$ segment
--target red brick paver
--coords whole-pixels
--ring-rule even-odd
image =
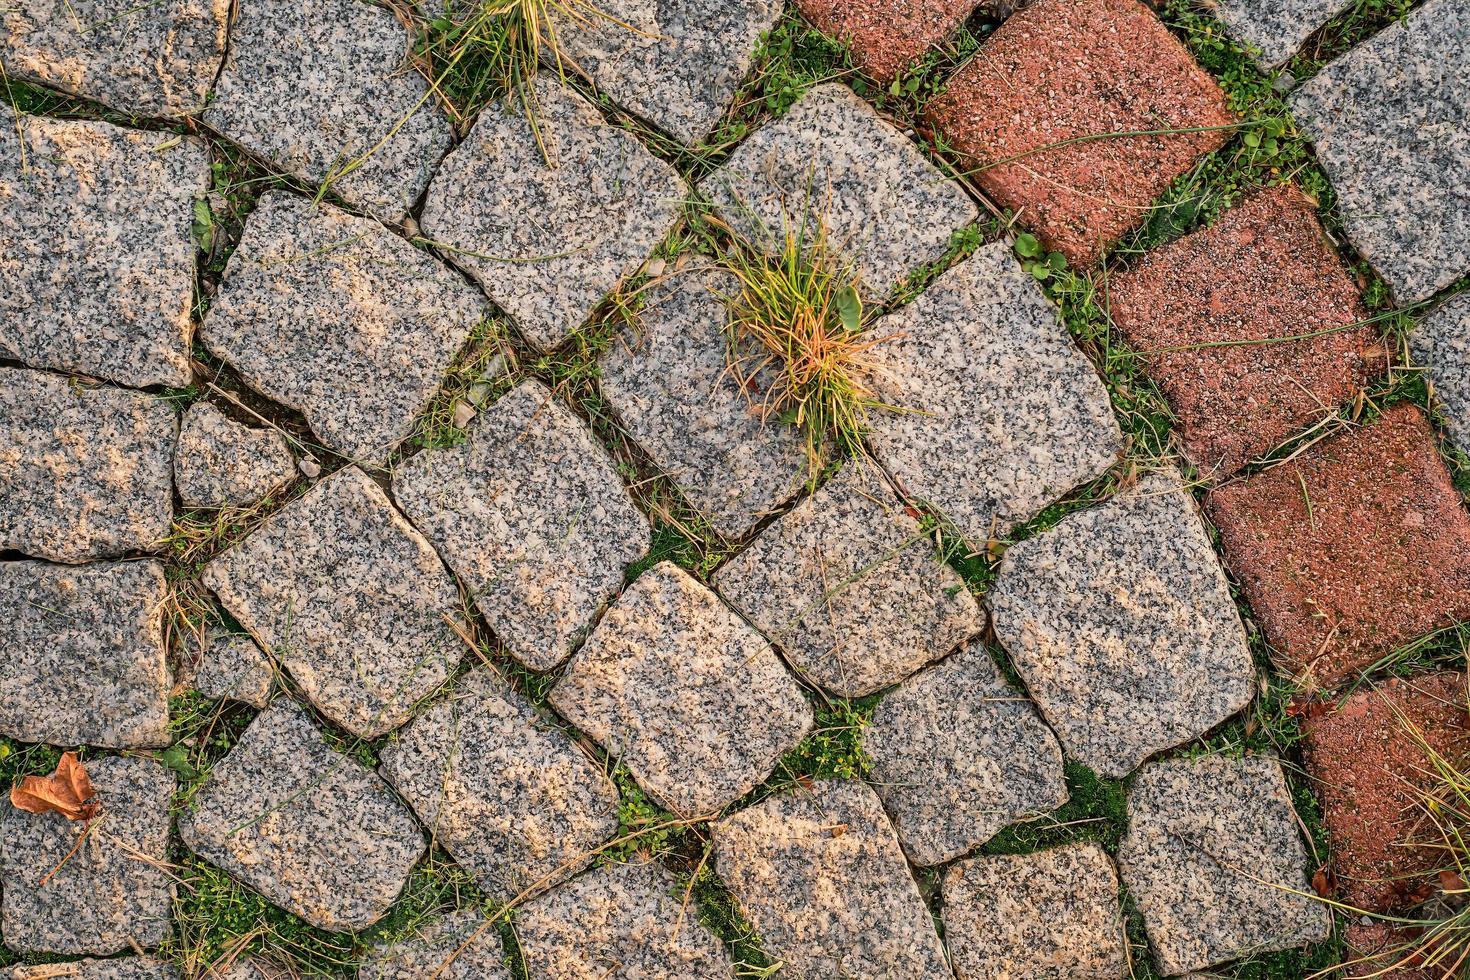
[[[855,61],[866,72],[878,80],[888,83],[930,48],[944,42],[961,26],[977,5],[978,0],[796,0],[796,5],[805,18],[820,31],[850,44]]]
[[[1445,967],[1454,961],[1453,955],[1439,968],[1414,965],[1422,961],[1413,956],[1419,945],[1421,931],[1415,929],[1397,928],[1382,921],[1354,921],[1344,932],[1346,947],[1343,961],[1346,965],[1339,975],[1346,980],[1445,980]]]
[[[1367,378],[1387,361],[1387,349],[1371,325],[1343,329],[1366,318],[1355,280],[1327,242],[1312,201],[1293,186],[1259,191],[1224,213],[1214,225],[1153,251],[1110,282],[1111,315],[1134,349],[1144,356],[1148,373],[1159,383],[1180,421],[1185,453],[1209,477],[1226,477],[1253,457],[1269,451],[1353,397]]]
[[[1180,41],[1139,0],[1043,0],[1010,17],[954,77],[947,93],[934,101],[925,116],[930,124],[961,156],[981,189],[1002,206],[1020,212],[1020,222],[1079,267],[1093,263],[1104,247],[1145,219],[1150,203],[1202,155],[1220,147],[1231,134],[1228,130],[1090,139],[1057,147],[1061,141],[1117,133],[1219,127],[1235,121],[1217,84],[1196,65]]]

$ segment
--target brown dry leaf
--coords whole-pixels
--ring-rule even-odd
[[[66,752],[62,756],[54,774],[48,777],[26,776],[21,783],[11,789],[10,798],[12,805],[19,809],[36,814],[57,813],[72,821],[83,821],[95,818],[101,809],[88,774],[73,752]]]

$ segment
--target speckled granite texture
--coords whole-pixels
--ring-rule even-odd
[[[957,184],[948,180],[908,140],[844,85],[833,83],[815,86],[785,116],[770,122],[746,139],[700,188],[738,232],[759,246],[781,240],[785,227],[799,228],[803,221],[824,221],[832,245],[855,264],[868,290],[881,297],[918,267],[943,257],[953,232],[975,220],[978,210]]]
[[[150,748],[168,745],[168,697],[171,684],[162,632],[166,583],[162,567],[157,562],[95,563],[73,568],[32,561],[0,562],[0,650],[0,734],[24,741],[66,746],[82,744],[114,748]]]
[[[861,782],[822,780],[747,808],[713,825],[716,870],[761,938],[766,955],[785,964],[781,974],[794,980],[829,980],[834,977],[934,980],[951,976],[939,938],[876,794]]]
[[[1464,92],[1470,88],[1470,8],[1460,0],[1432,0],[1327,66],[1292,95],[1289,103],[1294,119],[1311,141],[1336,193],[1338,209],[1353,245],[1389,282],[1400,305],[1427,298],[1470,269],[1470,118],[1464,111]]]
[[[8,980],[180,980],[180,975],[172,965],[151,957],[138,956],[104,960],[87,959],[66,963],[0,968],[0,976]]]
[[[760,519],[794,497],[809,472],[801,438],[793,427],[762,423],[751,396],[742,391],[728,371],[725,297],[736,289],[734,278],[696,265],[645,289],[636,329],[624,331],[600,362],[602,390],[623,427],[660,469],[674,479],[692,506],[707,518],[718,533],[732,539],[744,536]]]
[[[392,945],[380,946],[369,952],[357,975],[358,980],[512,980],[513,975],[504,964],[504,949],[496,925],[475,910],[463,910],[425,921],[409,936]]]
[[[55,561],[74,562],[156,549],[169,530],[172,513],[172,463],[178,427],[177,415],[167,401],[125,389],[83,386],[67,378],[45,372],[0,368],[0,547]]]
[[[1109,778],[1122,778],[1152,754],[1203,734],[1247,705],[1255,692],[1255,673],[1243,626],[1197,507],[1175,472],[1154,475],[1101,505],[1064,518],[1055,528],[1010,547],[987,597],[997,636],[1069,755]]]
[[[1229,34],[1238,42],[1258,53],[1256,61],[1265,70],[1281,66],[1290,59],[1313,34],[1339,13],[1352,6],[1352,0],[1218,0],[1212,11],[1225,25]]]
[[[382,918],[401,890],[411,869],[426,850],[426,840],[410,813],[379,777],[350,758],[332,750],[302,710],[286,698],[277,698],[245,731],[226,757],[215,765],[190,805],[178,818],[178,830],[184,844],[287,911],[320,928],[336,931],[359,930]]]
[[[599,302],[640,266],[672,226],[689,191],[672,167],[656,158],[630,134],[608,124],[590,103],[548,75],[534,85],[539,127],[534,131],[519,105],[488,105],[466,138],[447,159],[431,185],[421,219],[423,233],[449,260],[469,273],[515,321],[526,338],[540,349],[554,347],[585,322]]]
[[[295,478],[297,472],[294,458],[284,437],[275,430],[248,426],[228,418],[215,406],[205,401],[191,405],[184,414],[174,461],[174,477],[180,499],[185,507],[214,508],[249,506]]]
[[[911,862],[930,867],[959,857],[982,845],[1007,824],[1049,812],[1068,801],[1061,748],[1024,693],[1007,684],[982,643],[977,640],[943,662],[916,675],[882,698],[862,734],[863,748],[872,761],[871,782],[884,803]]]
[[[118,128],[99,121],[59,120],[23,115],[0,129],[0,355],[32,366],[79,373],[137,387],[156,385],[184,386],[190,382],[189,344],[195,249],[191,234],[193,199],[203,196],[209,171],[206,150],[199,140]],[[0,11],[0,21],[17,14]]]
[[[231,32],[228,56],[203,121],[212,128],[308,184],[330,183],[330,191],[387,221],[399,220],[416,202],[452,141],[451,127],[431,96],[427,81],[406,64],[411,35],[390,10],[357,0],[253,0],[241,4]]]
[[[494,900],[504,902],[548,886],[586,865],[595,850],[617,833],[617,790],[597,764],[488,669],[478,669],[459,681],[455,689],[416,720],[383,753],[382,775],[408,800],[435,837]]]
[[[352,732],[372,739],[408,721],[413,704],[446,680],[466,648],[451,626],[462,614],[457,588],[432,547],[393,507],[380,487],[353,466],[322,480],[312,490],[271,517],[261,528],[205,567],[201,581],[218,595],[227,610],[288,670],[301,689],[325,715]]]
[[[633,505],[608,455],[582,421],[538,382],[528,380],[480,413],[460,447],[416,455],[395,472],[393,490],[407,517],[433,542],[464,583],[496,635],[519,660],[537,671],[559,665],[585,634],[599,609],[622,587],[625,567],[648,551],[650,535],[647,519]]]
[[[1463,449],[1470,450],[1470,292],[1454,297],[1425,317],[1410,335],[1409,343],[1415,362],[1426,371],[1438,404],[1443,413],[1450,436]]]
[[[980,857],[950,866],[943,881],[945,933],[958,980],[1115,980],[1128,974],[1122,913],[1117,875],[1109,856],[1095,844],[1078,844],[1030,854]]]
[[[682,899],[684,890],[669,873],[657,864],[628,863],[597,868],[517,910],[515,925],[529,975],[550,980],[603,980],[609,976],[663,978],[686,980],[729,980],[735,975],[731,958],[721,941],[700,923],[698,913]]]
[[[269,702],[274,673],[273,664],[249,635],[214,633],[210,637],[193,679],[194,687],[207,698],[226,698],[245,703],[257,708],[264,708]]]
[[[244,957],[236,960],[224,969],[215,968],[201,975],[199,980],[298,980],[298,975],[295,970],[275,962],[257,957]]]
[[[715,577],[716,589],[783,652],[789,662],[812,681],[843,697],[863,696],[887,687],[946,654],[984,627],[983,614],[957,574],[937,558],[934,543],[866,461],[853,461],[824,487],[766,529],[752,544],[720,568]]]
[[[1143,918],[1152,952],[1163,973],[1170,976],[1202,969],[1255,953],[1266,953],[1328,939],[1332,913],[1312,896],[1307,854],[1299,834],[1297,818],[1280,764],[1272,757],[1233,758],[1210,756],[1155,763],[1143,769],[1130,787],[1128,806],[1128,831],[1117,854],[1123,879]]]
[[[437,391],[454,356],[471,330],[489,313],[483,297],[454,272],[374,222],[283,192],[268,194],[251,214],[202,329],[203,341],[260,392],[302,412],[318,439],[356,460],[380,464],[397,443],[409,435],[415,419]]]
[[[148,759],[112,757],[85,763],[103,811],[90,828],[86,822],[71,822],[56,814],[34,815],[6,805],[0,818],[0,894],[3,898],[0,926],[5,945],[16,952],[107,955],[131,949],[157,947],[173,934],[174,875],[169,872],[170,806],[176,783],[171,771]]]
[[[870,441],[875,456],[911,497],[926,502],[947,516],[972,545],[982,545],[995,533],[1004,534],[1077,486],[1103,474],[1121,453],[1121,434],[1101,381],[1060,324],[1055,308],[1015,261],[1006,242],[993,243],[941,276],[915,301],[877,322],[874,332],[894,338],[872,348],[882,400],[906,410],[872,413]]]
[[[641,787],[674,812],[687,816],[714,813],[770,776],[782,754],[796,745],[812,726],[812,713],[798,686],[768,644],[706,588],[672,563],[664,562],[643,573],[607,611],[549,696],[555,710],[626,765]]]

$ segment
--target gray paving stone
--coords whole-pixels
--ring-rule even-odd
[[[985,843],[1006,825],[1053,810],[1068,801],[1061,748],[1026,697],[1007,683],[981,642],[975,641],[943,662],[912,677],[882,699],[862,735],[863,746],[874,764],[869,778],[885,804],[908,856],[916,865],[931,866],[956,858]]]
[[[1239,759],[1211,756],[1154,763],[1142,769],[1129,790],[1128,831],[1117,854],[1123,880],[1142,914],[1153,955],[1166,976],[1208,968],[1250,954],[1260,954],[1327,940],[1333,919],[1327,906],[1311,896],[1308,861],[1285,778],[1277,759],[1261,756]]]
[[[553,348],[584,323],[595,308],[627,276],[637,270],[674,223],[689,192],[673,168],[652,155],[631,134],[607,124],[594,107],[548,72],[535,83],[539,127],[534,131],[519,105],[488,105],[466,138],[445,161],[429,190],[421,220],[424,235],[440,247],[445,257],[471,275],[494,301],[515,319],[523,334],[539,348]]]
[[[1390,282],[1396,301],[1403,305],[1427,298],[1470,269],[1470,118],[1464,111],[1464,93],[1470,86],[1470,9],[1460,0],[1429,0],[1404,19],[1335,60],[1290,97],[1291,113],[1313,144],[1337,194],[1339,211],[1352,244]]]
[[[771,525],[748,547],[720,569],[714,578],[718,590],[780,649],[790,663],[815,683],[843,697],[864,696],[888,686],[948,653],[984,627],[983,614],[957,574],[936,557],[934,543],[867,463],[852,462],[823,488]]]
[[[887,403],[905,408],[903,412],[880,411],[871,416],[870,443],[878,460],[908,493],[947,515],[972,545],[982,546],[994,532],[1003,535],[1079,485],[1102,475],[1119,456],[1123,442],[1103,385],[1084,356],[1075,348],[1050,304],[1030,276],[1018,266],[1005,242],[996,242],[944,274],[914,301],[875,325],[876,334],[896,338],[871,348],[878,366],[880,394]]]
[[[167,401],[145,394],[111,387],[90,387],[47,372],[0,368],[0,547],[55,561],[76,562],[156,549],[168,533],[172,516],[172,463],[178,427],[177,416]]]
[[[683,899],[683,890],[668,872],[653,862],[618,864],[594,869],[519,909],[514,923],[529,974],[549,980],[602,980],[609,977],[679,978],[683,980],[729,980],[735,975],[731,958],[718,938],[700,923],[697,911]]]
[[[1352,0],[1219,0],[1211,10],[1225,25],[1228,33],[1238,42],[1259,53],[1254,59],[1265,71],[1285,64],[1315,32],[1338,14],[1352,5]]]
[[[79,373],[133,386],[187,385],[191,378],[189,347],[195,251],[191,230],[194,198],[203,197],[208,177],[208,158],[202,141],[159,133],[133,131],[94,121],[67,121],[20,115],[0,129],[0,355],[36,367]]]
[[[855,263],[864,283],[876,295],[884,295],[913,271],[944,256],[953,232],[977,219],[978,210],[962,190],[927,161],[911,142],[843,84],[830,83],[814,87],[785,115],[752,134],[700,188],[743,236],[758,244],[779,241],[785,227],[824,220],[832,245]]]
[[[299,980],[298,975],[293,969],[272,961],[256,957],[237,959],[224,968],[217,967],[200,975],[199,980]]]
[[[93,563],[76,568],[33,561],[0,562],[0,650],[0,734],[24,741],[70,746],[83,744],[111,748],[144,748],[168,745],[168,695],[171,685],[162,630],[162,612],[168,589],[162,568],[157,562]]]
[[[275,514],[258,530],[206,566],[202,579],[253,638],[289,671],[302,690],[328,718],[367,739],[387,733],[409,719],[414,703],[432,692],[450,676],[465,647],[450,625],[462,615],[457,588],[430,544],[395,510],[384,492],[356,467],[348,467],[321,481],[310,491]]]
[[[651,540],[648,522],[633,504],[608,455],[581,421],[538,382],[528,380],[477,416],[464,443],[452,449],[422,453],[400,466],[394,476],[394,493],[409,519],[426,534],[465,584],[496,635],[519,661],[536,670],[548,670],[563,661],[584,634],[600,608],[622,587],[625,567],[646,553]]]
[[[382,463],[396,444],[409,435],[415,419],[438,390],[452,360],[471,330],[489,314],[484,298],[450,269],[375,223],[282,191],[265,196],[250,217],[203,327],[203,339],[210,349],[237,368],[248,383],[265,395],[302,412],[318,439],[358,461]]]
[[[717,532],[731,539],[742,537],[757,521],[798,494],[809,468],[801,438],[793,427],[761,421],[752,402],[727,371],[725,327],[729,317],[722,296],[736,289],[732,276],[694,266],[646,289],[636,330],[626,331],[601,362],[602,390],[623,426],[660,469],[672,476],[691,505],[707,518]]]
[[[643,573],[607,611],[549,696],[556,710],[625,764],[641,787],[674,812],[690,816],[716,812],[770,776],[781,756],[803,738],[812,724],[812,713],[798,686],[768,644],[704,586],[671,563],[664,562]]]
[[[106,955],[130,949],[157,947],[171,936],[174,877],[163,865],[169,860],[170,805],[176,782],[170,771],[149,759],[112,757],[85,762],[102,809],[99,817],[89,822],[71,822],[56,814],[35,815],[7,805],[0,816],[0,931],[8,948],[21,953],[89,954]]]
[[[504,963],[505,951],[495,924],[476,911],[467,909],[428,920],[419,926],[408,936],[392,944],[379,946],[370,952],[358,972],[358,980],[512,980],[513,975]]]
[[[137,956],[103,960],[87,959],[66,963],[0,968],[0,976],[8,980],[180,980],[180,974],[170,963],[150,957]]]
[[[599,89],[632,113],[646,119],[688,144],[699,143],[720,120],[752,65],[758,40],[773,26],[782,12],[783,0],[683,0],[673,4],[656,0],[606,0],[597,7],[603,16],[589,16],[584,10],[556,17],[558,38],[571,66],[589,76]]]
[[[769,798],[712,825],[717,871],[760,936],[767,955],[784,963],[782,976],[798,980],[827,980],[836,976],[865,980],[934,980],[951,976],[939,938],[877,796],[860,781],[820,780],[809,788]]]
[[[1063,520],[1053,529],[1011,547],[987,596],[996,634],[1070,756],[1109,778],[1123,778],[1150,755],[1200,736],[1247,705],[1255,691],[1255,673],[1242,624],[1197,507],[1173,472],[1146,477],[1134,489]]]
[[[477,669],[459,681],[454,691],[421,715],[382,752],[382,772],[419,815],[439,843],[463,866],[474,874],[481,888],[496,901],[505,902],[553,883],[585,866],[597,848],[616,835],[618,794],[613,783],[565,734],[545,719],[489,669]]]
[[[1454,297],[1424,318],[1410,335],[1409,343],[1415,362],[1426,371],[1438,404],[1443,412],[1451,438],[1463,448],[1470,448],[1470,293],[1464,293]]]
[[[957,863],[945,874],[943,922],[956,976],[962,980],[1116,980],[1128,974],[1117,874],[1108,855],[1094,844],[1079,844],[1027,855],[981,857]]]
[[[325,930],[360,930],[382,918],[403,888],[411,869],[426,850],[426,841],[409,811],[379,777],[349,757],[332,750],[302,710],[286,698],[277,698],[245,731],[226,757],[215,765],[189,808],[178,817],[178,833],[186,846],[287,911]]]
[[[253,504],[296,477],[295,460],[284,437],[274,430],[247,426],[228,418],[213,404],[201,402],[189,407],[184,414],[174,462],[174,476],[180,499],[185,507],[208,508],[241,507]]]
[[[269,703],[274,675],[274,666],[249,635],[211,633],[193,680],[195,689],[206,697],[231,699],[262,709]]]
[[[452,141],[451,127],[431,96],[426,80],[406,64],[411,35],[390,10],[358,0],[255,0],[241,5],[232,29],[228,55],[203,120],[215,130],[310,185],[318,185],[331,178],[330,191],[387,221],[397,221],[416,202]]]

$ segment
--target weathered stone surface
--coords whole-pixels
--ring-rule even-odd
[[[536,346],[551,349],[584,323],[595,307],[628,275],[636,271],[674,223],[688,191],[672,167],[654,157],[631,134],[607,124],[597,110],[573,90],[544,77],[535,84],[537,125],[534,131],[521,106],[497,103],[486,107],[470,133],[441,166],[428,193],[421,221],[425,236],[441,247],[445,257],[477,280],[493,300],[515,318],[523,334]]]
[[[356,460],[382,463],[394,446],[410,433],[415,417],[427,406],[465,337],[489,312],[482,296],[452,271],[372,221],[280,191],[266,196],[252,213],[202,330],[208,347],[237,368],[248,383],[269,397],[302,412],[320,440]]]
[[[807,474],[808,465],[800,435],[790,426],[763,422],[751,400],[729,373],[724,329],[729,315],[722,297],[737,288],[733,277],[698,266],[645,288],[637,329],[626,331],[601,361],[602,389],[626,431],[663,471],[673,477],[692,506],[708,518],[715,530],[729,539],[742,537],[758,520],[795,496]]]
[[[1470,9],[1457,0],[1432,0],[1335,61],[1291,95],[1292,115],[1312,141],[1337,195],[1337,208],[1354,246],[1391,284],[1396,301],[1405,304],[1428,298],[1470,268],[1470,119],[1464,111],[1464,93],[1470,86]]]
[[[496,901],[506,902],[532,890],[549,886],[586,865],[598,847],[616,835],[618,794],[612,782],[566,735],[545,719],[489,669],[478,669],[460,680],[455,689],[418,718],[383,751],[382,773],[413,807],[441,845],[463,866],[474,873],[481,888]]]
[[[1470,292],[1452,298],[1421,321],[1409,337],[1409,344],[1415,360],[1428,374],[1438,405],[1442,409],[1450,436],[1461,448],[1470,448]]]
[[[1053,810],[1068,801],[1061,748],[1023,693],[1008,685],[981,642],[976,641],[941,663],[915,675],[883,698],[862,734],[863,746],[874,764],[870,778],[891,817],[909,859],[921,867],[943,863],[975,849],[1008,824]]]
[[[208,178],[208,158],[203,144],[196,139],[122,129],[99,121],[66,121],[20,115],[0,130],[0,355],[32,366],[85,374],[132,386],[187,385],[191,378],[189,351],[195,247],[191,234],[194,198],[203,196]],[[0,22],[16,13],[0,11]]]
[[[1212,11],[1225,25],[1231,36],[1257,54],[1255,60],[1265,70],[1281,66],[1295,54],[1309,37],[1339,13],[1351,5],[1351,0],[1219,0]]]
[[[716,812],[770,776],[781,755],[796,745],[812,725],[812,713],[800,690],[766,642],[705,587],[670,562],[664,562],[647,571],[610,607],[550,694],[551,706],[627,765],[638,784],[674,812],[690,816]]]
[[[68,821],[57,814],[35,815],[7,805],[0,819],[0,887],[3,903],[0,925],[6,947],[22,953],[103,954],[158,946],[170,936],[175,877],[164,866],[169,859],[170,803],[176,785],[172,773],[161,765],[148,759],[115,757],[88,761],[85,765],[103,810],[92,824]]]
[[[229,419],[214,405],[202,401],[190,407],[184,415],[174,462],[174,477],[181,501],[185,507],[212,508],[249,506],[296,477],[295,460],[284,437],[274,430],[253,428]]]
[[[162,631],[162,618],[167,589],[162,567],[154,562],[96,563],[74,568],[33,561],[0,562],[0,650],[0,733],[26,742],[128,748],[158,747],[168,744],[168,693],[171,686]]]
[[[772,797],[712,825],[717,870],[761,938],[766,954],[784,964],[783,975],[794,980],[826,980],[837,977],[931,980],[952,976],[931,919],[876,795],[861,782],[823,780],[792,793]]]
[[[198,980],[298,980],[298,974],[294,969],[276,962],[256,957],[238,958],[223,968],[217,966],[202,974]]]
[[[504,948],[495,924],[476,911],[467,909],[430,920],[417,927],[412,934],[390,945],[379,946],[370,952],[358,971],[358,980],[512,980],[513,975],[504,963]]]
[[[758,246],[778,242],[785,228],[824,221],[831,243],[853,262],[869,291],[881,297],[917,268],[944,255],[953,232],[975,220],[979,212],[964,192],[927,161],[911,142],[843,84],[829,83],[812,88],[787,114],[753,133],[701,187],[732,226]]]
[[[605,0],[598,7],[601,17],[571,7],[555,19],[559,43],[572,68],[587,74],[600,90],[631,112],[650,121],[689,144],[698,143],[721,118],[751,66],[759,38],[773,26],[782,12],[783,0],[687,0],[674,4],[648,0]]]
[[[961,980],[1115,980],[1127,974],[1122,912],[1118,896],[1118,880],[1110,857],[1094,844],[1079,844],[1027,855],[982,857],[957,863],[945,875],[943,921],[956,975]]]
[[[216,765],[178,822],[180,838],[198,855],[230,873],[280,907],[321,928],[337,931],[360,930],[381,918],[402,889],[412,867],[427,849],[424,837],[410,813],[381,779],[352,759],[330,749],[304,712],[287,698],[278,698],[252,722],[226,757]]]
[[[274,674],[273,664],[248,635],[216,633],[211,635],[194,677],[194,686],[204,696],[212,698],[227,698],[249,704],[257,708],[265,708],[269,701]]]
[[[888,83],[906,70],[929,49],[944,42],[961,27],[978,4],[976,0],[795,0],[795,6],[817,29],[846,43],[859,67],[880,82]]]
[[[610,976],[679,978],[683,980],[729,980],[734,975],[732,961],[721,942],[701,924],[695,910],[681,901],[679,888],[672,876],[655,863],[627,864],[596,868],[518,910],[516,928],[529,974],[549,980],[600,980]]]
[[[329,182],[331,191],[387,220],[398,220],[416,202],[452,141],[451,127],[436,105],[424,78],[405,64],[411,35],[390,10],[358,0],[254,0],[241,6],[232,29],[228,55],[204,120],[214,129],[311,185]]]
[[[413,704],[447,679],[465,647],[450,625],[462,613],[457,588],[432,547],[393,507],[382,490],[357,468],[348,467],[319,482],[312,490],[271,517],[260,529],[206,566],[202,579],[240,624],[290,672],[303,691],[325,715],[355,733],[372,739],[399,726],[410,717]]]
[[[1152,476],[1105,503],[1066,518],[1053,529],[1010,547],[988,598],[997,635],[1069,755],[1107,777],[1122,778],[1150,755],[1201,735],[1248,704],[1255,690],[1255,673],[1242,624],[1195,503],[1174,472]]]
[[[906,410],[872,413],[870,439],[874,454],[908,494],[942,511],[972,544],[983,544],[994,534],[1004,534],[1080,484],[1102,475],[1121,452],[1121,434],[1102,384],[1090,364],[1072,344],[1053,307],[1016,262],[1005,242],[996,242],[941,276],[916,300],[877,323],[875,332],[893,338],[872,348],[882,400]]]
[[[66,963],[11,967],[0,973],[7,980],[179,980],[180,975],[171,964],[151,957],[139,956],[104,960],[87,959]]]
[[[496,635],[514,656],[536,671],[558,665],[582,637],[598,611],[623,585],[625,567],[645,554],[651,541],[648,522],[632,503],[608,455],[581,421],[538,382],[528,380],[479,415],[465,443],[452,449],[423,453],[407,461],[394,475],[394,493],[409,519],[428,536],[465,584]]]
[[[1240,759],[1211,756],[1150,764],[1141,771],[1129,789],[1128,830],[1118,855],[1122,876],[1143,917],[1151,949],[1165,976],[1206,968],[1250,954],[1265,953],[1325,940],[1330,936],[1332,917],[1328,907],[1311,896],[1307,860],[1285,778],[1277,759],[1261,756]]]

